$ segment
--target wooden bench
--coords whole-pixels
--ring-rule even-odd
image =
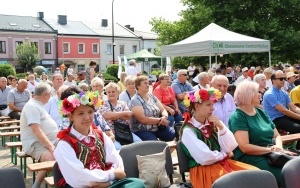
[[[6,138],[6,137],[10,137],[10,141],[13,142],[18,141],[17,137],[21,136],[20,135],[20,131],[14,131],[10,132],[0,132],[0,136],[2,139],[2,145],[5,146]]]
[[[21,158],[20,159],[20,170],[23,172],[25,179],[27,175],[27,158],[30,158],[28,157],[32,158],[33,163],[35,163],[35,159],[32,156],[28,155],[23,151],[18,151],[20,152],[16,152],[17,157]]]
[[[45,170],[48,171],[52,170],[54,165],[56,161],[44,161],[46,162],[41,162],[29,164],[27,164],[28,169],[32,172],[33,172],[33,183],[35,180],[35,174],[36,172]]]
[[[5,131],[9,131],[12,130],[10,131],[15,130],[20,130],[20,126],[18,125],[11,125],[13,126],[4,127],[0,127],[0,132]]]
[[[177,141],[168,141],[170,142],[166,142],[170,148],[171,149],[176,149]]]
[[[2,121],[0,122],[0,126],[5,126],[15,124],[20,124],[20,120],[14,120],[10,121]]]
[[[22,143],[20,142],[6,142],[5,145],[5,147],[10,148],[11,154],[11,162],[16,165],[17,165],[17,154],[16,156],[17,148],[19,148],[21,152],[22,148]]]
[[[45,177],[44,180],[47,185],[51,187],[54,187],[54,177],[52,176],[50,177]]]
[[[0,116],[0,121],[6,120],[6,121],[10,120],[14,120],[10,117],[6,116]]]

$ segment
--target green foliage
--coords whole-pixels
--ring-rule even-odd
[[[0,77],[7,77],[9,75],[16,75],[16,73],[14,67],[10,64],[0,64]]]
[[[25,68],[25,71],[29,71],[33,69],[32,68],[36,66],[37,62],[41,59],[40,58],[37,47],[33,44],[29,43],[25,43],[17,46],[17,61],[19,64],[20,65]]]
[[[153,26],[152,31],[158,33],[158,45],[166,45],[174,43],[186,38],[196,33],[209,24],[213,22],[229,30],[249,36],[270,40],[271,46],[272,63],[276,64],[279,62],[294,63],[298,63],[300,59],[300,30],[300,1],[292,0],[288,1],[284,1],[271,0],[267,1],[239,0],[223,1],[225,0],[182,0],[182,2],[187,8],[179,14],[183,17],[178,21],[170,22],[162,18],[153,18],[149,23]],[[266,65],[268,61],[268,53],[243,53],[237,54],[224,55],[224,57],[219,59],[220,62],[232,62],[236,64]],[[174,63],[180,67],[182,63]]]
[[[46,67],[40,66],[36,66],[33,70],[33,72],[37,73],[38,75],[42,75],[43,72],[47,73],[45,72],[47,72],[45,68]]]
[[[109,64],[106,70],[106,73],[110,75],[115,77],[116,79],[118,77],[118,73],[119,65],[117,64],[111,64],[110,66]],[[123,65],[122,67],[122,71],[125,71],[125,69]]]
[[[115,77],[111,75],[106,72],[104,73],[102,73],[102,74],[106,81],[107,80],[115,80],[113,81],[117,83],[118,81],[119,80]]]
[[[17,73],[16,76],[18,79],[24,79],[26,75],[26,73]]]
[[[160,70],[155,70],[151,72],[151,75],[155,75],[158,76],[162,73],[166,73],[164,71]]]

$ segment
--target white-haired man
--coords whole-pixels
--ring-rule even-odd
[[[210,82],[208,73],[206,72],[202,72],[200,73],[199,73],[197,77],[198,77],[198,84],[193,87],[193,90],[197,90],[209,88],[209,82]]]
[[[51,96],[51,88],[49,84],[45,83],[41,83],[35,88],[34,93],[34,97],[26,103],[22,111],[20,122],[20,131],[22,136],[21,139],[22,145],[25,153],[33,157],[37,160],[41,162],[46,161],[51,161],[55,160],[53,153],[57,139],[56,137],[58,130],[55,122],[45,110],[44,106],[48,101]],[[47,171],[40,171],[37,175],[36,180],[34,183],[33,188],[39,188],[44,179]]]
[[[228,85],[229,87],[229,82],[227,77],[223,75],[216,75],[212,78],[211,85],[211,86],[217,89],[222,93],[222,97],[221,100],[220,100],[214,104],[214,109],[213,114],[216,115],[228,128],[228,124],[229,118],[234,111],[235,111],[236,107],[233,97],[228,93],[227,94]]]
[[[136,61],[133,59],[129,61],[129,65],[131,65],[126,69],[127,77],[128,75],[137,76],[138,72],[137,68],[136,67]]]
[[[8,114],[8,112],[7,97],[10,90],[10,87],[7,86],[7,79],[4,77],[0,77],[0,90],[1,88],[0,93],[0,115],[7,116]]]
[[[187,71],[186,69],[182,69],[177,72],[177,79],[175,80],[174,81],[171,86],[176,96],[177,101],[179,109],[180,110],[182,114],[186,112],[187,111],[186,107],[182,104],[182,102],[185,96],[188,92],[193,90],[193,89],[192,85],[188,82],[187,83],[188,75]]]

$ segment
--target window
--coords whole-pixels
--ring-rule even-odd
[[[150,52],[151,54],[152,49],[150,48],[148,48],[148,52]]]
[[[93,44],[92,45],[93,54],[98,54],[99,52],[99,44],[95,44],[97,43]]]
[[[51,42],[45,42],[44,44],[45,50],[45,54],[51,54]]]
[[[106,47],[106,52],[107,54],[111,54],[112,52],[112,45],[111,44],[107,44]]]
[[[6,53],[6,41],[0,41],[0,53]]]
[[[15,42],[16,52],[18,47],[18,46],[24,43],[21,41],[17,41]]]
[[[78,46],[78,53],[80,54],[84,54],[85,52],[85,47],[84,43],[79,43]]]
[[[138,46],[134,45],[132,47],[132,53],[136,53],[137,51],[137,47]]]
[[[63,53],[65,54],[69,54],[70,52],[70,43],[63,43]]]
[[[125,47],[125,45],[120,45],[120,55],[124,55]]]
[[[38,42],[31,42],[31,46],[35,46],[37,50],[38,48]]]
[[[76,72],[85,71],[85,65],[77,65],[78,71]]]

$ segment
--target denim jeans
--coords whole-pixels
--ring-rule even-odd
[[[138,136],[138,137],[144,141],[147,140],[158,140],[158,138],[163,141],[170,141],[174,140],[175,136],[175,131],[173,127],[167,126],[162,127],[164,128],[159,128],[156,132],[148,131],[139,131],[134,133]]]
[[[181,123],[179,122],[183,120],[182,114],[174,114],[174,116],[170,115],[168,115],[169,125],[171,127],[173,127],[174,123]]]

